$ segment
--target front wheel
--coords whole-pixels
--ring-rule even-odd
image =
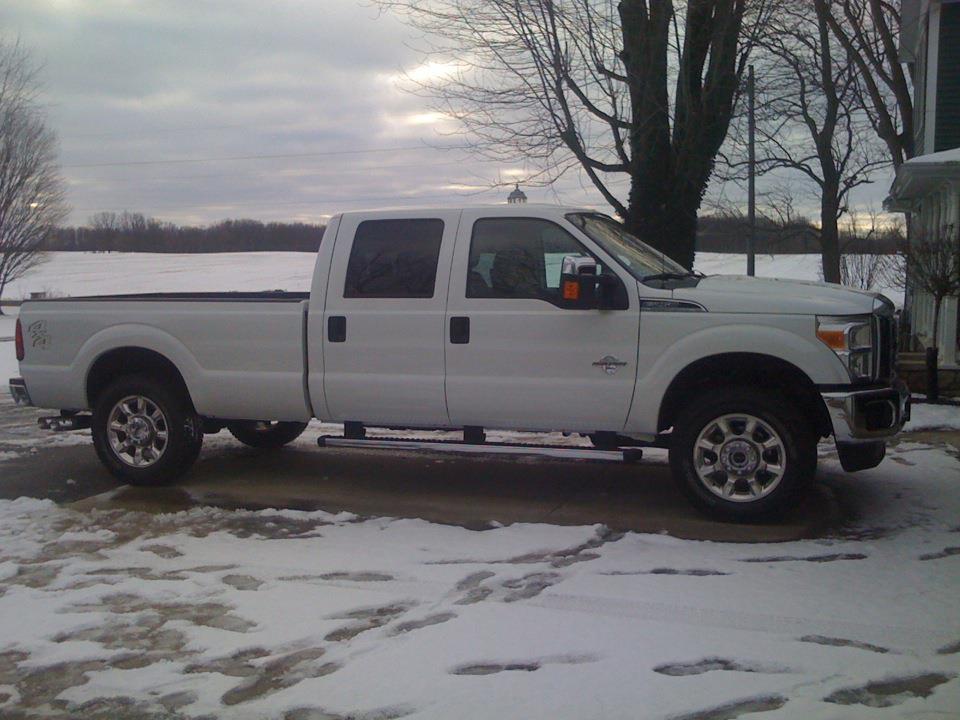
[[[806,427],[800,414],[782,394],[747,388],[733,388],[705,393],[681,411],[675,423],[670,451],[670,462],[674,477],[683,492],[696,508],[716,517],[738,521],[749,521],[779,514],[788,508],[816,473],[816,438]]]
[[[239,441],[249,446],[264,449],[273,449],[283,447],[300,436],[307,427],[307,423],[290,422],[241,421],[228,423],[227,427],[230,433]]]
[[[95,449],[101,461],[116,478],[131,485],[155,486],[171,483],[186,471],[197,458],[202,444],[201,423],[184,393],[153,377],[134,375],[119,378],[109,385],[96,401],[91,426]]]

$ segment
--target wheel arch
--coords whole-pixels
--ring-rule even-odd
[[[121,376],[140,375],[147,375],[176,387],[193,406],[189,388],[182,374],[174,362],[158,351],[138,346],[123,346],[111,349],[100,354],[92,363],[85,377],[85,392],[89,407],[94,407],[100,395],[113,380]]]
[[[657,432],[664,432],[670,428],[688,398],[718,385],[743,385],[773,390],[784,393],[793,400],[820,438],[832,434],[829,414],[815,383],[806,373],[795,365],[779,357],[751,352],[730,352],[700,358],[684,367],[671,381],[660,405],[657,423]]]

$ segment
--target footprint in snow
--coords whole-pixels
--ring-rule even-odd
[[[413,608],[414,604],[397,603],[378,607],[359,609],[334,618],[337,619],[347,619],[356,621],[326,634],[325,640],[329,642],[340,642],[349,640],[363,633],[386,625]]]
[[[796,562],[815,562],[819,563],[846,560],[860,560],[867,559],[868,556],[860,553],[837,553],[802,557],[792,556],[776,556],[740,559],[741,562],[752,563]]]
[[[647,571],[611,571],[599,573],[602,575],[613,576],[659,575],[688,576],[700,577],[711,576],[726,576],[732,573],[709,569],[680,569],[660,567]]]
[[[945,646],[938,649],[937,653],[941,655],[955,654],[960,653],[960,641],[958,641]]]
[[[303,680],[322,677],[332,674],[342,667],[337,663],[329,662],[319,662],[325,651],[321,648],[310,648],[289,653],[271,660],[256,668],[256,672],[222,695],[221,701],[224,705],[231,706],[270,695],[280,690],[291,687]]]
[[[455,613],[448,612],[432,614],[418,620],[412,620],[403,622],[393,627],[390,631],[390,635],[399,635],[408,633],[415,630],[447,622],[457,617]]]
[[[708,657],[695,662],[685,663],[666,664],[655,667],[653,671],[663,675],[676,676],[685,676],[698,675],[714,671],[724,671],[773,674],[790,672],[789,669],[779,666],[766,665],[717,657]]]
[[[873,682],[857,687],[841,689],[824,698],[825,702],[843,705],[861,705],[878,708],[896,706],[914,698],[925,698],[932,694],[933,690],[940,685],[949,681],[952,677],[937,673],[925,674]]]
[[[785,697],[776,695],[758,696],[691,713],[674,716],[670,720],[735,720],[745,715],[776,710],[784,706],[788,702]]]
[[[597,661],[597,657],[593,655],[561,655],[547,657],[529,661],[497,662],[481,662],[459,665],[451,670],[450,674],[464,676],[489,675],[504,672],[535,672],[545,665],[556,664],[567,664],[571,665],[588,663]]]
[[[245,591],[250,591],[258,589],[265,583],[249,575],[241,574],[230,574],[222,577],[222,582],[238,590]]]
[[[925,561],[941,559],[957,555],[960,555],[960,547],[948,547],[936,553],[925,554],[920,556],[918,560]]]
[[[455,590],[465,594],[454,603],[457,605],[466,605],[478,603],[490,596],[493,592],[492,588],[483,586],[482,583],[486,580],[495,576],[495,573],[488,571],[480,571],[467,576],[457,583]]]
[[[888,648],[860,641],[816,635],[807,635],[798,639],[801,642],[817,644],[826,646],[843,647],[848,647],[883,654],[890,652]]]

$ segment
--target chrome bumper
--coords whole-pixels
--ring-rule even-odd
[[[828,410],[837,443],[858,443],[882,440],[897,434],[910,417],[910,395],[906,385],[901,380],[895,380],[890,387],[865,390],[854,390],[839,392],[823,392],[822,396]]]
[[[9,380],[9,387],[10,393],[16,405],[20,405],[31,406],[32,402],[27,389],[25,381],[21,378],[13,378]]]

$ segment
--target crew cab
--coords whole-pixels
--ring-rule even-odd
[[[602,449],[649,445],[668,447],[673,476],[696,508],[727,518],[750,519],[787,509],[815,475],[818,439],[833,435],[844,468],[853,472],[882,462],[886,439],[898,433],[909,414],[909,395],[895,376],[894,305],[881,295],[827,284],[692,273],[627,233],[620,223],[593,210],[552,206],[510,205],[448,209],[351,212],[332,217],[317,256],[310,293],[194,293],[88,297],[27,301],[21,306],[16,339],[22,377],[9,381],[16,401],[62,412],[40,421],[52,430],[90,427],[100,461],[118,478],[133,485],[172,483],[199,454],[204,433],[229,428],[242,442],[261,447],[281,446],[297,438],[311,418],[344,423],[346,437],[362,438],[366,427],[460,430],[481,449],[484,429],[582,433]]]

